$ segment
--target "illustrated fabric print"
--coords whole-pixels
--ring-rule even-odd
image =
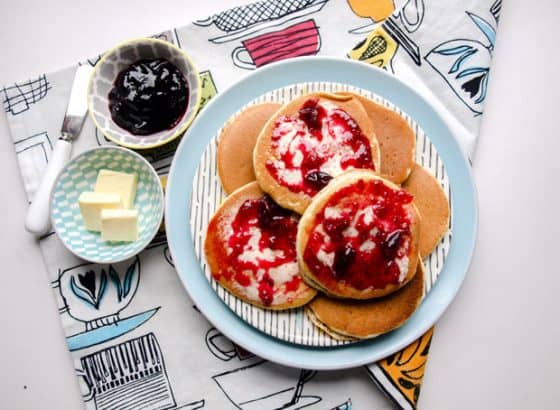
[[[13,84],[12,86],[5,87],[0,90],[4,111],[13,115],[21,114],[29,110],[31,106],[46,97],[48,92],[52,88],[45,74],[39,76],[39,77],[22,82]]]
[[[482,113],[487,92],[490,68],[490,63],[495,44],[496,34],[496,27],[499,16],[499,8],[496,7],[502,2],[500,1],[494,3],[491,8],[495,20],[493,24],[481,17],[468,11],[464,12],[480,31],[480,36],[476,39],[459,38],[446,41],[438,45],[427,53],[425,59],[449,86],[457,96],[474,114],[478,115]]]

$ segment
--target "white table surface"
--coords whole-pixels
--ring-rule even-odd
[[[471,267],[460,293],[437,325],[419,405],[425,409],[497,409],[558,408],[560,400],[558,298],[560,291],[559,245],[560,223],[557,214],[560,203],[558,176],[559,170],[560,134],[558,126],[560,91],[558,76],[560,25],[560,3],[554,0],[531,1],[507,0],[503,6],[486,107],[477,153],[474,159],[474,172],[479,194],[480,223],[477,247]],[[9,136],[0,131],[0,171],[2,176],[0,211],[1,240],[0,331],[0,409],[82,409],[82,403],[40,253],[32,236],[23,230],[26,201]],[[0,49],[0,85],[63,67],[101,51],[122,40],[164,30],[228,7],[247,2],[242,0],[222,0],[210,2],[126,0],[65,1],[34,1],[1,0]],[[5,128],[5,116],[0,114],[0,130]]]

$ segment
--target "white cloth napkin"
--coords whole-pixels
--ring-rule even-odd
[[[377,365],[338,372],[318,372],[288,368],[265,361],[235,346],[208,323],[192,303],[183,288],[172,265],[164,234],[160,235],[138,258],[111,266],[88,264],[69,253],[54,234],[50,233],[39,241],[86,406],[90,409],[212,409],[231,408],[254,409],[333,409],[392,408],[391,403],[372,385],[371,376],[395,403],[404,408],[414,408],[418,396],[411,398],[378,374]],[[283,58],[314,54],[354,58],[381,66],[410,83],[428,97],[452,127],[466,155],[471,155],[475,145],[486,93],[489,69],[501,4],[501,0],[439,1],[420,0],[396,1],[394,14],[382,23],[375,21],[375,10],[368,14],[365,0],[266,0],[230,10],[158,35],[183,47],[198,67],[204,82],[204,97],[208,99],[258,67]],[[60,130],[76,66],[6,86],[0,92],[28,198],[32,200]],[[77,297],[68,285],[72,279],[87,289],[98,290],[102,279],[113,277],[111,270],[128,290],[126,297],[92,313],[93,300]],[[93,147],[108,144],[88,117],[73,150],[74,155]],[[150,159],[160,174],[167,174],[174,150],[168,145],[156,151]],[[80,63],[94,65],[99,57]]]

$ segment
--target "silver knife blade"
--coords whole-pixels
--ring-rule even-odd
[[[61,129],[61,138],[70,141],[76,138],[81,131],[87,111],[87,95],[89,79],[94,68],[88,64],[80,65],[75,74],[71,90],[70,97]]]

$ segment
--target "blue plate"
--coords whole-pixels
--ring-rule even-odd
[[[167,185],[166,208],[166,231],[171,253],[179,276],[190,296],[201,312],[225,335],[244,348],[266,359],[289,366],[321,370],[349,368],[377,361],[401,349],[414,341],[434,324],[454,298],[466,274],[474,248],[477,225],[476,194],[468,163],[447,125],[431,105],[413,89],[392,75],[370,65],[354,61],[323,57],[303,57],[270,65],[256,71],[217,96],[207,105],[185,135],[178,148],[172,164]],[[265,334],[246,323],[224,304],[215,293],[203,273],[195,254],[193,242],[189,230],[189,211],[192,192],[192,181],[201,156],[210,140],[216,135],[218,129],[241,107],[268,91],[297,83],[318,81],[345,83],[371,91],[392,102],[411,116],[425,132],[435,146],[446,167],[450,182],[453,219],[453,238],[445,265],[436,283],[414,315],[399,329],[374,339],[344,346],[327,348],[296,345],[281,341]]]

